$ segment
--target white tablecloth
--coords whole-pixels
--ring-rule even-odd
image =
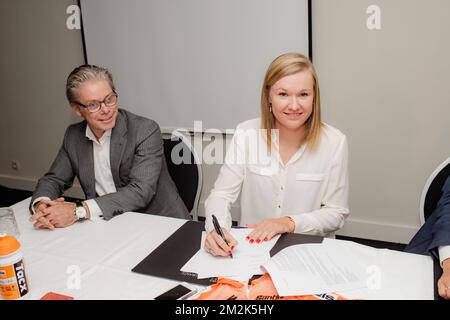
[[[130,270],[186,222],[185,220],[128,212],[107,221],[100,220],[96,222],[86,221],[64,228],[58,228],[54,230],[36,230],[28,220],[30,216],[28,209],[30,198],[13,206],[21,235],[19,239],[21,243],[30,290],[27,299],[38,299],[48,292],[54,292],[67,295],[77,299],[152,299],[175,285],[176,281],[134,273]],[[433,299],[433,272],[431,257],[420,257],[420,266],[417,262],[418,256],[384,249],[383,256],[385,259],[380,277],[381,285],[375,290],[366,289],[340,293],[349,298],[372,299]],[[81,273],[79,289],[73,286],[78,283],[74,280],[78,269]]]
[[[30,215],[28,210],[29,198],[13,206],[21,235],[19,239],[21,243],[30,290],[27,299],[39,299],[48,292],[54,292],[64,294],[79,299],[152,299],[178,282],[174,281],[135,273],[130,270],[181,226],[185,220],[157,216],[130,212],[118,216],[109,221],[100,220],[96,222],[86,221],[78,223],[66,228],[58,228],[54,230],[38,230],[33,228],[33,224],[28,221]],[[77,289],[76,274],[81,271],[80,285]]]

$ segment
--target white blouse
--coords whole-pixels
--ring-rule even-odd
[[[211,215],[215,214],[221,226],[230,229],[232,221],[230,211],[231,204],[235,202],[241,191],[241,213],[239,225],[244,226],[249,223],[255,223],[264,220],[288,215],[295,221],[295,232],[333,237],[335,231],[341,228],[348,213],[348,147],[345,135],[331,126],[324,123],[317,148],[312,152],[304,145],[295,153],[286,165],[282,163],[278,150],[277,134],[273,133],[273,150],[269,155],[264,132],[260,128],[260,119],[253,119],[239,124],[228,148],[224,163],[211,193],[205,202],[206,228],[208,232],[214,230]]]

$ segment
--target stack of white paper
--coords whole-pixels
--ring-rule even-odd
[[[270,275],[279,294],[283,296],[306,295],[333,292],[360,288],[365,286],[364,279],[364,270],[363,266],[353,254],[348,249],[337,246],[332,243],[325,242],[321,244],[304,244],[291,246],[284,249],[273,257],[264,267]]]
[[[260,267],[270,259],[270,251],[280,236],[277,236],[268,241],[250,244],[245,238],[252,230],[245,228],[243,229],[231,229],[230,232],[239,244],[233,249],[233,258],[227,257],[215,257],[204,251],[203,246],[206,234],[203,232],[199,251],[180,269],[183,272],[197,273],[199,279],[219,276],[232,278],[242,280],[246,280],[252,277],[252,275],[265,273]]]
[[[324,239],[322,244],[305,244],[292,246],[284,249],[271,258],[263,267],[271,276],[278,293],[283,296],[303,295],[335,292],[343,295],[348,298],[371,299],[433,299],[433,265],[430,257],[411,254],[384,249],[377,249],[348,241],[329,239]]]

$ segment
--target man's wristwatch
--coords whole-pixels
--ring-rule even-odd
[[[84,208],[83,203],[82,201],[78,200],[75,202],[76,206],[75,209],[74,214],[77,218],[77,220],[85,220],[87,215],[86,209]]]

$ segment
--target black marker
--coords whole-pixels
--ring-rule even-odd
[[[226,244],[230,247],[222,231],[218,221],[215,215],[213,214],[212,213],[212,218],[214,227],[217,234],[219,234]],[[233,258],[232,253],[230,253],[230,257]]]

